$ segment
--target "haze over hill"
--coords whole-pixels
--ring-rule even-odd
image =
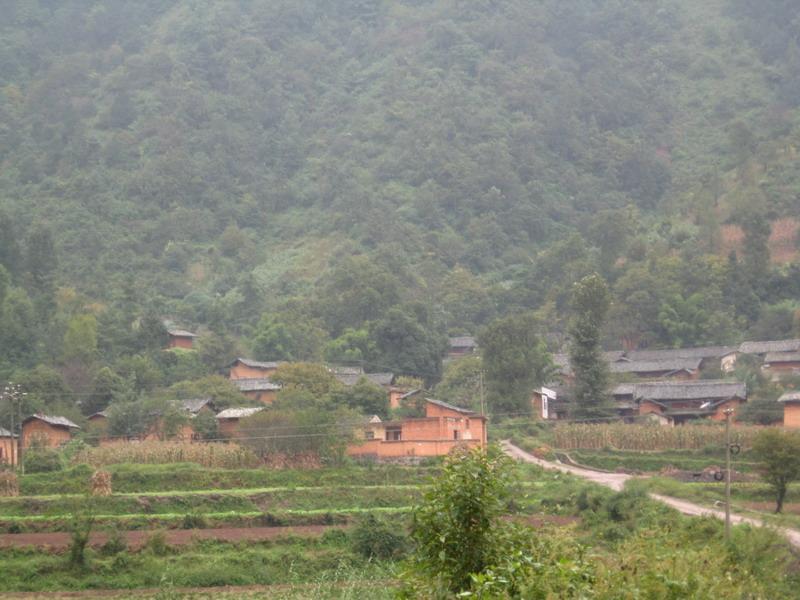
[[[552,332],[562,332],[569,288],[579,277],[597,270],[609,281],[615,297],[607,342],[669,347],[796,334],[800,275],[797,253],[800,52],[794,3],[784,0],[523,1],[408,0],[140,1],[19,0],[5,3],[0,31],[0,197],[3,233],[2,262],[11,274],[0,326],[6,372],[62,356],[47,340],[61,338],[75,318],[88,314],[99,321],[99,347],[109,358],[138,350],[130,325],[149,315],[170,316],[184,325],[242,337],[260,358],[351,358],[435,377],[444,334],[472,333],[491,319],[510,312],[533,309]],[[783,232],[779,266],[769,264],[769,224],[780,219]]]

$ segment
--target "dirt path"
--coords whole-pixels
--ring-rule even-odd
[[[184,530],[169,530],[163,531],[167,544],[176,546],[189,544],[196,540],[210,539],[229,542],[273,540],[290,536],[317,537],[329,530],[342,527],[321,525],[306,526],[200,529]],[[63,551],[70,545],[70,534],[62,532],[42,533],[0,534],[0,548],[32,546],[50,549],[54,551]],[[152,534],[153,530],[124,531],[128,546],[133,549],[141,548]],[[100,548],[108,539],[108,534],[104,532],[94,532],[90,538],[90,546]]]
[[[513,445],[507,439],[501,442],[504,451],[511,457],[522,461],[536,464],[548,470],[556,470],[578,476],[617,491],[623,490],[624,483],[633,477],[627,474],[609,473],[599,472],[547,461],[538,458]],[[691,502],[671,497],[651,493],[650,497],[667,505],[687,515],[694,516],[712,516],[724,521],[725,515],[724,511],[713,509]],[[775,528],[778,532],[785,536],[793,546],[800,548],[800,531],[788,528]],[[732,524],[740,524],[744,523],[755,526],[769,526],[769,524],[759,519],[732,514],[731,519]]]

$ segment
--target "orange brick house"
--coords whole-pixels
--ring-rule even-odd
[[[234,437],[237,433],[241,419],[245,419],[265,409],[261,407],[255,407],[251,408],[230,408],[222,411],[216,415],[220,435],[224,437]]]
[[[765,355],[762,371],[772,379],[777,380],[787,377],[800,376],[800,352],[771,352]]]
[[[1,427],[0,428],[0,465],[8,465],[13,466],[18,463],[17,436],[11,432]]]
[[[633,398],[638,407],[638,415],[656,414],[667,418],[673,423],[678,424],[695,419],[725,420],[724,410],[730,408],[736,411],[747,399],[746,385],[742,382],[718,380],[703,380],[699,381],[666,381],[635,384],[632,391]]]
[[[194,339],[198,337],[196,334],[185,330],[173,328],[168,328],[167,331],[169,337],[168,344],[168,348],[172,348],[193,349]]]
[[[349,456],[387,460],[410,459],[445,455],[457,447],[485,447],[487,442],[486,417],[471,410],[458,407],[434,399],[426,399],[426,416],[421,418],[409,418],[398,421],[381,421],[374,416],[362,430],[363,440],[349,446],[347,452]]]
[[[73,431],[80,429],[80,427],[65,417],[44,415],[43,413],[38,413],[23,420],[22,425],[21,440],[22,448],[29,448],[33,442],[39,442],[48,447],[55,448],[60,446],[70,440]]]
[[[800,428],[800,391],[792,391],[784,394],[777,400],[783,404],[784,417],[783,415],[783,426],[789,428]]]
[[[273,374],[282,363],[273,361],[267,362],[253,360],[245,358],[238,358],[229,365],[229,377],[231,380],[246,379],[267,379]]]
[[[269,379],[265,378],[259,378],[257,379],[235,379],[231,381],[243,395],[267,405],[271,404],[276,400],[278,392],[282,389],[281,385],[273,382]]]

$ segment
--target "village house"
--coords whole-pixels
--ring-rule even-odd
[[[693,380],[699,377],[702,358],[669,358],[668,359],[640,361],[636,360],[621,360],[610,363],[609,367],[612,374],[630,374],[640,378],[654,379],[661,378],[689,380]]]
[[[240,392],[247,397],[267,405],[271,405],[276,400],[278,392],[282,389],[281,385],[273,382],[267,378],[260,378],[258,379],[239,379],[231,380]]]
[[[638,415],[656,414],[669,418],[673,423],[678,424],[695,419],[725,420],[725,410],[730,408],[736,411],[747,399],[746,387],[744,383],[719,380],[706,380],[702,381],[654,382],[635,384],[633,388],[633,399],[638,407]]]
[[[470,336],[449,337],[449,347],[447,355],[448,359],[453,359],[472,354],[477,350],[477,343],[474,337]]]
[[[266,362],[253,360],[245,358],[237,358],[229,367],[229,377],[231,380],[246,379],[268,379],[277,369],[280,365],[285,363],[272,361]]]
[[[558,390],[548,387],[543,386],[533,391],[531,399],[532,412],[535,419],[552,420],[566,417],[567,407],[565,406],[561,407],[558,403]],[[559,417],[559,409],[564,413]]]
[[[0,465],[5,465],[14,466],[18,463],[17,436],[11,432],[1,427],[0,428]]]
[[[408,400],[417,395],[421,394],[423,390],[421,389],[414,389],[408,390],[405,388],[396,387],[392,386],[389,390],[389,399],[390,409],[396,409],[406,404]]]
[[[800,428],[800,391],[791,391],[783,394],[777,401],[783,404],[783,426],[789,428]]]
[[[44,415],[43,413],[38,413],[27,418],[22,422],[21,441],[23,450],[35,443],[39,443],[47,447],[56,448],[69,441],[73,431],[80,429],[80,427],[65,417]]]
[[[386,372],[372,373],[365,373],[360,367],[332,367],[330,370],[334,376],[339,382],[348,387],[352,387],[359,381],[364,378],[375,385],[389,389],[395,381],[395,374]]]
[[[800,352],[770,352],[765,355],[764,361],[762,367],[763,372],[774,381],[779,380],[783,378],[800,376]]]
[[[171,348],[193,349],[194,339],[198,337],[196,334],[185,330],[174,328],[168,328],[167,331],[169,337],[168,344],[168,348],[173,349]]]
[[[626,351],[623,358],[632,361],[654,361],[679,359],[701,359],[700,369],[716,368],[728,373],[734,370],[738,353],[738,348],[727,346],[711,346],[709,347],[701,347],[647,350],[649,349]]]
[[[381,421],[374,416],[362,431],[363,440],[349,446],[347,452],[350,456],[383,460],[407,460],[425,457],[446,455],[456,447],[485,447],[487,442],[486,418],[474,411],[458,407],[434,399],[426,399],[425,418],[409,418],[397,421]]]
[[[790,339],[788,340],[760,341],[754,342],[744,342],[740,345],[739,350],[742,354],[747,354],[765,356],[770,353],[796,352],[800,352],[800,339]]]
[[[257,413],[263,410],[263,407],[254,407],[250,408],[230,408],[222,411],[216,415],[220,435],[224,437],[235,437],[239,430],[240,421]]]
[[[109,434],[108,411],[104,410],[92,414],[87,417],[87,435],[91,438],[98,440],[100,444],[108,441]]]

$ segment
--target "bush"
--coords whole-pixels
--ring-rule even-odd
[[[145,549],[155,556],[163,557],[167,555],[169,551],[169,547],[166,540],[166,534],[162,531],[155,531],[149,535],[144,545]]]
[[[390,560],[397,559],[403,556],[408,548],[408,538],[403,534],[397,532],[398,528],[371,514],[359,518],[350,535],[352,550],[367,559]]]
[[[127,551],[128,547],[124,533],[120,529],[110,529],[108,538],[99,551],[105,556],[114,556],[126,551]]]
[[[63,466],[60,454],[56,450],[48,448],[37,448],[31,447],[23,455],[24,468],[27,473],[38,473],[53,472],[61,470]]]
[[[202,529],[207,527],[207,522],[204,516],[200,514],[193,513],[189,513],[184,516],[182,523],[182,529]]]

